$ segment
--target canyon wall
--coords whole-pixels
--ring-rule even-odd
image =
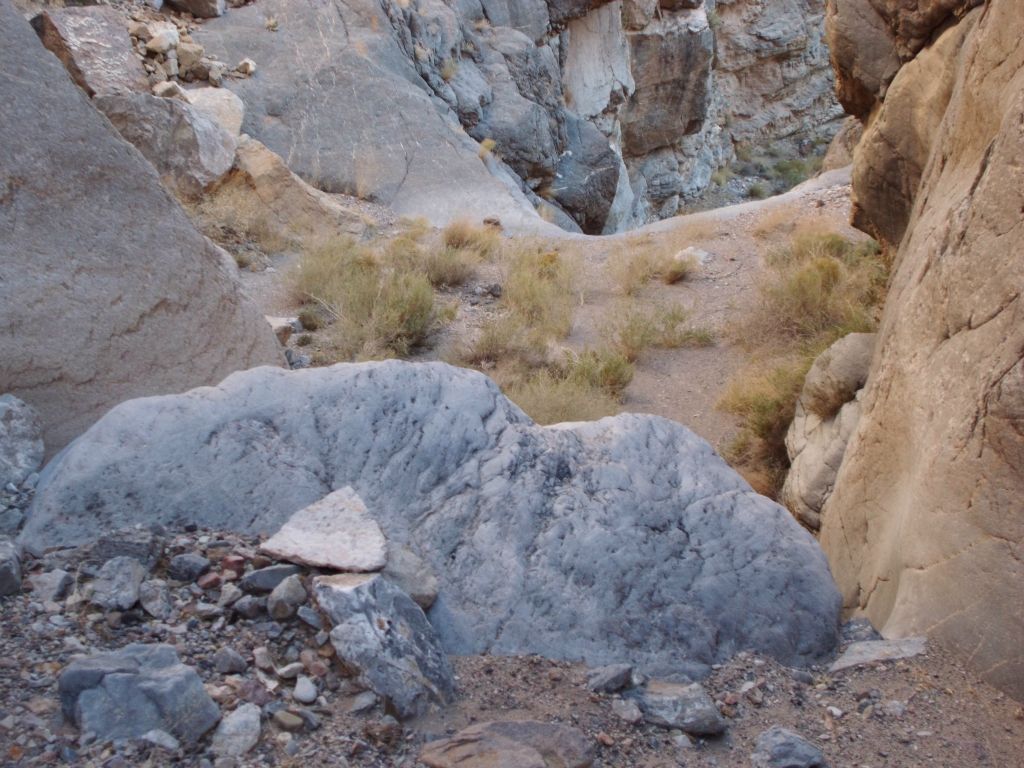
[[[821,539],[848,610],[865,613],[888,637],[927,633],[960,653],[983,678],[1024,699],[1024,428],[1024,64],[1024,18],[1018,0],[990,0],[986,3],[941,1],[898,4],[881,0],[830,1],[829,29],[841,98],[866,121],[864,137],[856,149],[853,175],[857,224],[881,239],[894,254],[894,271],[868,378],[860,403],[862,415],[847,447],[832,494],[824,508]],[[893,54],[886,59],[856,60],[881,41]]]
[[[441,224],[458,214],[498,215],[514,225],[537,214],[566,229],[607,234],[675,214],[681,202],[705,190],[714,171],[734,157],[736,143],[756,145],[786,139],[796,147],[832,136],[841,112],[834,99],[823,32],[824,0],[548,0],[405,0],[401,2],[261,0],[206,23],[197,39],[224,62],[251,56],[259,65],[254,77],[230,85],[247,104],[245,131],[284,157],[294,171],[321,190],[359,195]]]

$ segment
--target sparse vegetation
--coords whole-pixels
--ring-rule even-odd
[[[764,185],[758,182],[755,182],[748,187],[747,192],[747,196],[752,199],[763,199],[768,196],[768,192]]]
[[[634,302],[629,302],[619,306],[603,331],[611,347],[631,363],[637,361],[645,349],[652,348],[677,348],[689,346],[708,346],[714,343],[714,335],[709,329],[691,326],[689,314],[685,309],[677,305],[646,308]]]
[[[411,263],[348,239],[340,239],[308,251],[293,275],[293,288],[300,300],[314,302],[332,321],[328,331],[332,348],[337,355],[345,358],[368,359],[392,356],[405,356],[423,343],[440,321],[435,308],[433,288],[426,274]]]
[[[457,250],[474,252],[481,258],[489,258],[495,253],[500,243],[500,232],[497,227],[486,225],[477,225],[466,219],[460,219],[452,222],[446,226],[442,232],[442,239],[446,247]]]
[[[489,157],[493,154],[497,144],[495,140],[491,138],[485,138],[480,144],[478,150],[478,155],[481,159],[485,159]]]
[[[696,272],[698,265],[694,259],[680,256],[678,251],[671,243],[667,246],[662,242],[647,240],[629,240],[619,253],[614,254],[610,257],[606,267],[610,279],[622,294],[629,296],[635,295],[651,280],[657,278],[668,284],[674,284],[690,277]]]
[[[454,78],[458,71],[458,61],[452,58],[448,58],[443,63],[440,69],[440,75],[445,82],[449,82]]]
[[[875,330],[889,270],[877,244],[872,241],[855,244],[833,232],[797,231],[788,246],[769,255],[768,272],[755,305],[729,330],[736,340],[754,354],[754,361],[731,380],[718,406],[740,418],[742,433],[727,453],[762,493],[777,494],[788,464],[784,440],[807,371],[816,356],[837,339],[849,333]]]

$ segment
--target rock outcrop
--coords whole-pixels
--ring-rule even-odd
[[[640,3],[633,0],[466,2],[419,0],[382,6],[373,2],[267,0],[258,7],[244,6],[206,24],[197,36],[205,49],[225,62],[251,55],[260,65],[255,77],[230,83],[248,107],[244,130],[285,159],[291,169],[320,191],[357,195],[442,224],[456,215],[499,216],[506,225],[542,227],[533,208],[567,228],[598,234],[614,232],[676,213],[681,200],[701,193],[715,169],[734,157],[734,143],[763,143],[784,137],[795,142],[832,135],[839,112],[833,96],[823,33],[824,0],[737,0]],[[273,34],[266,33],[267,18],[276,20]]]
[[[353,486],[389,541],[412,549],[428,564],[440,583],[429,617],[448,653],[535,653],[596,664],[629,661],[653,672],[697,674],[741,649],[755,649],[794,665],[823,659],[836,643],[838,599],[818,545],[783,508],[756,494],[700,439],[682,426],[652,416],[626,415],[597,422],[544,428],[535,425],[481,374],[440,364],[413,364],[391,361],[288,372],[265,368],[233,375],[216,388],[200,388],[184,395],[139,399],[118,406],[44,470],[22,541],[32,550],[91,539],[97,532],[140,523],[195,524],[269,534],[277,530],[295,511],[346,485]]]
[[[41,414],[47,451],[57,451],[117,402],[146,394],[182,390],[217,380],[235,369],[280,362],[281,352],[266,322],[241,292],[228,257],[197,232],[164,189],[152,168],[98,113],[7,0],[0,0],[0,87],[4,100],[0,128],[0,289],[0,391],[10,392],[34,406]]]
[[[779,498],[805,526],[815,530],[820,529],[820,513],[832,490],[846,447],[860,417],[860,405],[856,397],[866,381],[876,335],[865,333],[853,333],[837,341],[816,359],[807,375],[796,409],[793,421],[786,435],[786,446],[791,465]]]
[[[863,612],[888,638],[927,633],[962,654],[983,678],[1024,699],[1024,603],[1024,395],[1024,326],[1021,303],[1024,292],[1024,87],[1024,17],[1016,0],[989,0],[924,47],[898,72],[869,126],[857,153],[853,183],[865,225],[880,235],[894,252],[895,266],[868,381],[861,398],[862,413],[824,510],[821,540],[849,610]],[[904,53],[913,51],[936,21],[956,21],[954,12],[972,3],[931,2],[914,4],[876,3],[906,42]],[[863,169],[881,165],[892,183],[878,186]],[[882,215],[887,207],[897,208],[900,217],[891,221]],[[855,74],[841,69],[840,79]]]

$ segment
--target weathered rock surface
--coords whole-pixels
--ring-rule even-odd
[[[856,117],[852,116],[843,121],[842,126],[833,139],[822,162],[822,172],[840,169],[852,165],[855,149],[863,134],[863,125]]]
[[[865,128],[853,170],[853,188],[854,224],[882,241],[897,245],[906,231],[925,168],[934,148],[933,143],[951,98],[968,34],[978,16],[976,12],[940,36],[938,40],[901,68],[889,87],[884,103],[876,116]]]
[[[437,598],[439,586],[438,579],[426,562],[408,547],[389,543],[387,551],[387,563],[382,572],[384,576],[395,583],[401,590],[407,594],[425,611],[429,610]]]
[[[0,399],[0,488],[10,483],[18,487],[34,472],[40,468],[44,455],[44,446],[42,438],[42,427],[37,410],[12,395],[2,395]]]
[[[93,101],[123,137],[134,145],[156,168],[163,182],[182,200],[196,199],[230,170],[234,162],[236,142],[233,136],[205,112],[180,99],[162,98],[146,94],[99,96]]]
[[[21,591],[22,575],[19,549],[14,542],[5,537],[0,537],[0,596],[16,594]]]
[[[296,563],[342,571],[368,572],[381,570],[385,566],[387,558],[387,544],[379,526],[367,510],[365,505],[351,487],[345,487],[298,511],[269,539],[261,545],[261,551],[273,557]]]
[[[316,601],[331,623],[330,638],[339,658],[358,671],[376,693],[389,701],[400,718],[423,714],[431,703],[446,704],[453,698],[455,685],[453,672],[439,639],[424,613],[412,600],[389,581],[378,575],[345,574],[315,577],[313,589]]]
[[[419,759],[430,768],[532,768],[588,768],[593,762],[595,751],[590,741],[578,730],[569,726],[531,721],[481,722],[463,729],[450,738],[429,743],[421,751]]]
[[[240,98],[227,88],[201,87],[185,91],[188,103],[211,119],[232,136],[238,139],[241,132],[241,128],[244,118],[244,105]]]
[[[780,499],[804,524],[813,529],[820,528],[820,513],[831,492],[849,439],[857,425],[861,410],[856,397],[866,380],[874,347],[875,334],[855,333],[841,338],[818,357],[807,374],[796,408],[794,419],[786,435],[786,446],[791,465],[780,494]]]
[[[288,372],[265,368],[231,376],[217,388],[124,403],[44,470],[22,539],[33,548],[75,542],[143,520],[152,523],[186,519],[217,529],[269,532],[337,486],[352,485],[389,539],[416,550],[436,574],[441,588],[430,614],[448,652],[528,652],[585,659],[591,666],[628,660],[647,669],[696,673],[741,649],[754,649],[795,665],[826,657],[836,642],[838,600],[819,547],[783,508],[754,493],[706,444],[687,429],[659,418],[635,415],[549,428],[537,427],[483,375],[447,366],[391,361]],[[143,439],[151,450],[136,450]]]
[[[61,703],[65,716],[78,725],[82,732],[92,732],[101,740],[139,738],[151,730],[165,731],[187,745],[193,745],[204,734],[216,725],[220,717],[219,709],[203,688],[202,681],[193,669],[181,663],[173,646],[132,644],[117,651],[97,654],[72,661],[61,673],[58,680]]]
[[[145,70],[134,54],[122,15],[112,7],[100,5],[45,10],[33,19],[32,23],[44,46],[61,60],[74,82],[90,96],[149,91],[149,87]]]
[[[828,764],[820,750],[808,742],[798,734],[780,726],[773,726],[759,735],[756,742],[754,751],[751,755],[751,768],[827,768]]]
[[[104,609],[124,611],[133,607],[139,598],[140,585],[145,577],[145,571],[138,561],[133,558],[121,556],[113,558],[105,563],[99,572],[92,586],[91,602]]]
[[[0,233],[0,389],[24,400],[39,410],[47,452],[57,451],[117,402],[146,394],[181,390],[216,381],[231,371],[259,364],[280,364],[281,354],[275,339],[255,307],[243,296],[227,257],[196,231],[140,154],[123,140],[70,81],[59,61],[47,52],[7,0],[0,0],[0,87],[5,101],[0,120]],[[82,147],[89,147],[90,162],[82,163]]]
[[[926,646],[926,639],[922,637],[909,637],[901,639],[853,642],[829,668],[832,673],[852,667],[882,661],[886,661],[912,657],[924,653]]]
[[[909,214],[901,241],[893,242],[895,268],[878,335],[878,349],[861,400],[862,416],[848,446],[832,494],[825,507],[821,540],[849,610],[862,611],[887,638],[926,634],[962,654],[983,678],[1024,699],[1024,608],[1018,596],[1024,591],[1024,442],[1024,324],[1021,320],[1021,297],[1024,292],[1024,177],[1024,51],[1019,44],[1024,28],[1019,2],[992,0],[960,22],[967,34],[959,47],[947,44],[962,33],[954,27],[917,56],[935,60],[934,51],[945,50],[951,55],[916,86],[889,90],[878,116],[923,163],[904,164],[907,175],[896,180],[910,195]],[[951,70],[951,88],[946,106],[914,113],[933,116],[935,124],[906,124],[903,131],[883,113],[903,114]],[[863,176],[854,176],[854,188],[865,212],[882,208],[868,201],[890,190],[867,187]],[[875,150],[862,141],[857,160]],[[911,182],[920,167],[920,183]]]
[[[289,168],[318,190],[363,196],[440,224],[455,216],[497,215],[510,227],[542,227],[534,208],[563,227],[595,234],[613,232],[677,212],[681,197],[696,195],[708,186],[713,170],[734,157],[733,143],[830,136],[837,113],[822,35],[824,0],[744,0],[716,4],[693,1],[652,3],[592,0],[490,0],[482,4],[417,0],[383,7],[367,0],[339,4],[318,0],[311,6],[291,0],[270,0],[259,9],[244,7],[204,25],[197,35],[207,51],[228,62],[249,55],[260,63],[260,76],[231,85],[247,104],[245,131],[287,160]],[[268,15],[280,23],[272,36],[262,28]],[[717,34],[707,19],[713,8],[720,22]]]
[[[232,87],[247,105],[243,130],[281,156],[298,175],[321,191],[345,193],[387,204],[400,214],[422,215],[439,224],[457,215],[497,216],[507,225],[540,221],[521,192],[493,176],[478,156],[478,145],[458,127],[458,120],[446,119],[432,101],[428,87],[415,69],[411,39],[399,40],[383,7],[367,0],[344,4],[317,0],[312,5],[286,0],[269,0],[258,7],[248,5],[207,23],[195,38],[222,61],[237,61],[248,55],[261,64],[259,76],[235,82]],[[264,20],[270,15],[280,22],[277,33],[267,34]],[[449,17],[453,12],[438,4]]]
[[[258,743],[261,732],[261,710],[256,704],[244,703],[226,716],[221,720],[212,738],[212,748],[217,757],[239,757],[247,753]]]
[[[666,728],[677,729],[696,736],[711,736],[720,734],[726,730],[726,723],[715,703],[699,683],[684,684],[655,680],[648,683],[639,695],[638,701],[646,721]]]

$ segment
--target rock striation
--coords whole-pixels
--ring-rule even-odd
[[[448,653],[535,653],[602,664],[628,661],[656,671],[697,674],[742,649],[755,649],[794,665],[824,659],[836,642],[838,599],[818,545],[783,508],[754,493],[702,440],[678,424],[648,416],[626,415],[591,423],[542,428],[534,424],[483,375],[441,364],[414,364],[391,361],[287,372],[267,367],[233,375],[218,387],[122,403],[44,470],[22,540],[31,550],[88,540],[98,532],[146,522],[272,533],[297,510],[348,484],[359,494],[390,543],[411,548],[438,578],[438,595],[428,615]]]
[[[893,28],[900,57],[915,56],[898,70],[874,111],[856,155],[853,182],[859,209],[858,224],[877,234],[893,252],[895,268],[878,335],[877,348],[860,402],[862,412],[824,509],[821,539],[848,610],[863,612],[887,638],[927,634],[960,653],[984,679],[1024,699],[1024,606],[1018,598],[1024,589],[1024,330],[1020,305],[1024,288],[1024,76],[1024,19],[1015,0],[993,0],[959,18],[957,13],[974,4],[942,1],[906,4],[872,2]],[[839,79],[856,79],[858,73],[839,61]],[[841,27],[834,32],[857,35],[857,29]]]
[[[0,116],[0,233],[0,391],[12,393],[39,410],[47,451],[57,451],[117,402],[146,394],[181,390],[218,380],[230,372],[260,364],[280,364],[281,352],[265,320],[242,293],[228,257],[197,232],[164,189],[152,168],[98,113],[7,0],[0,0],[0,85],[5,105]],[[62,116],[56,128],[51,116]]]

